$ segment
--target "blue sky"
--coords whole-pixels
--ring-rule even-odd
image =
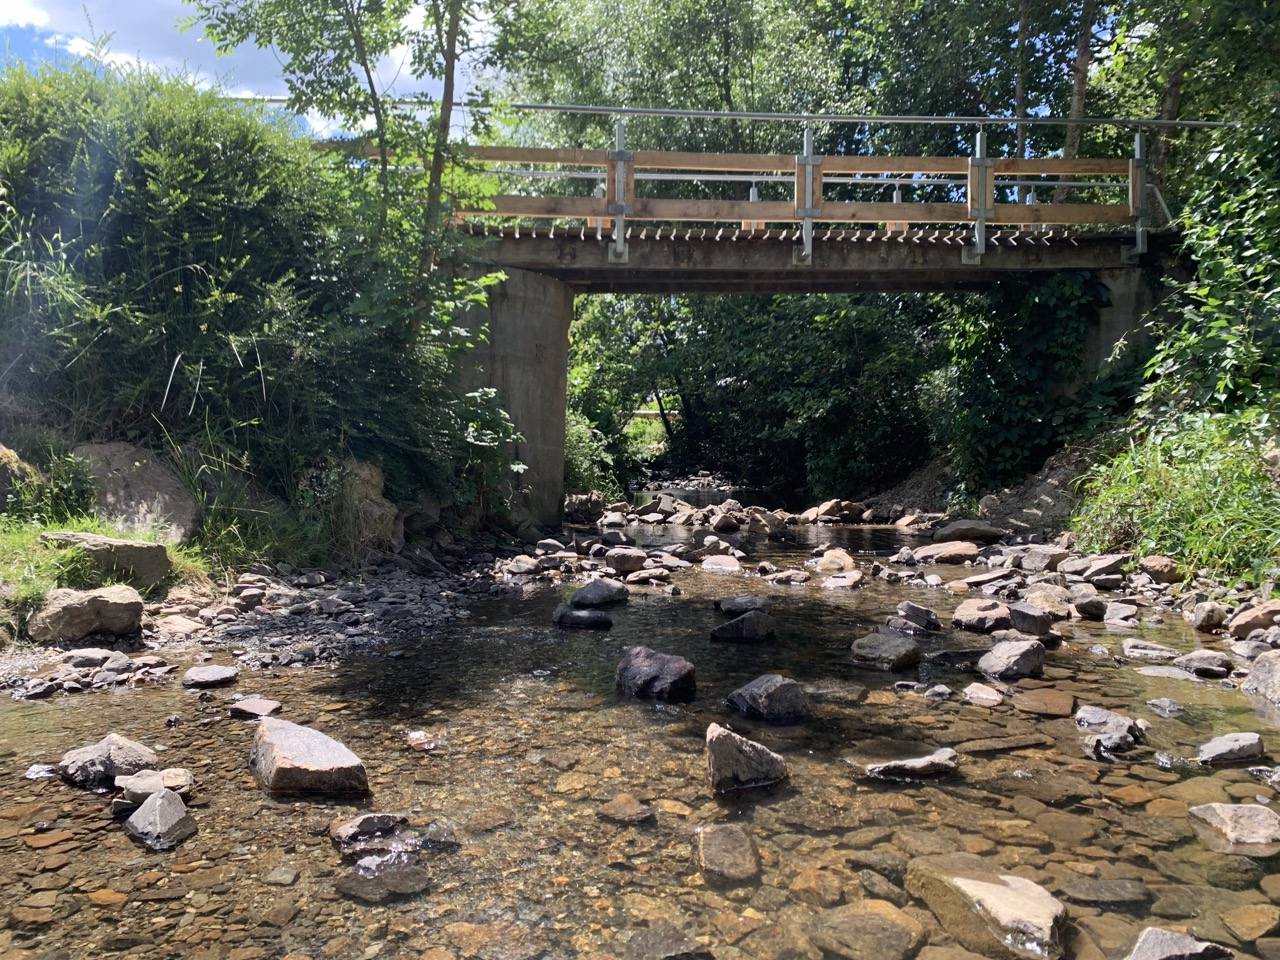
[[[0,46],[7,60],[17,59],[29,63],[81,56],[91,49],[94,38],[107,38],[107,60],[123,63],[138,63],[190,76],[202,84],[219,84],[231,95],[286,95],[276,54],[248,43],[226,56],[217,57],[210,43],[202,37],[197,27],[183,32],[176,26],[179,19],[193,12],[182,0],[0,0]],[[387,62],[380,72],[391,92],[398,92],[392,84],[395,77],[403,75],[398,62]],[[308,118],[315,132],[331,132],[333,126],[315,116]]]

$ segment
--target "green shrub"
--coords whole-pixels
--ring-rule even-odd
[[[621,495],[622,490],[612,473],[613,462],[605,437],[585,416],[571,409],[566,414],[565,457],[564,481],[567,493],[583,493],[598,489],[608,498]]]
[[[1083,549],[1094,551],[1132,551],[1141,555],[1161,552],[1188,566],[1226,575],[1250,574],[1259,579],[1280,575],[1280,494],[1262,453],[1269,434],[1269,419],[1255,412],[1237,415],[1206,414],[1186,419],[1164,433],[1154,429],[1087,474],[1083,481],[1086,501],[1075,522]]]

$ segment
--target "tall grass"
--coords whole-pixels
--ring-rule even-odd
[[[1268,418],[1255,412],[1239,414],[1207,414],[1151,431],[1087,474],[1083,482],[1085,504],[1075,521],[1082,548],[1094,551],[1132,551],[1141,555],[1165,553],[1187,566],[1206,569],[1216,575],[1248,575],[1260,581],[1280,575],[1280,491],[1262,453],[1268,436]]]

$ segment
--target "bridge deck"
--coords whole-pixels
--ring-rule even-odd
[[[965,262],[961,251],[974,245],[973,230],[910,229],[905,231],[838,229],[814,231],[811,257],[803,258],[799,230],[770,230],[634,227],[627,231],[627,255],[623,263],[614,256],[614,239],[609,230],[580,226],[499,226],[472,224],[470,233],[491,238],[485,254],[495,266],[525,270],[556,278],[580,293],[755,293],[947,291],[981,289],[1010,274],[1070,269],[1103,270],[1134,265],[1133,234],[1003,231],[988,234],[981,263]],[[1152,235],[1153,248],[1173,242],[1170,234]]]

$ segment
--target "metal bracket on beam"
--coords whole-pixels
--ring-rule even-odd
[[[807,218],[813,218],[821,215],[821,208],[817,207],[798,207],[795,212],[797,216]]]
[[[607,151],[606,158],[611,161],[630,162],[634,159],[634,155],[632,151],[621,149]]]
[[[961,247],[961,258],[962,264],[969,265],[979,265],[982,263],[983,253],[985,250],[985,245],[981,253],[976,247],[966,244]]]
[[[610,264],[627,264],[629,260],[629,248],[625,241],[621,245],[621,250],[620,252],[615,244],[610,244],[607,249],[607,262]]]
[[[634,206],[624,203],[615,203],[607,206],[607,212],[611,214],[631,214],[634,210]]]

